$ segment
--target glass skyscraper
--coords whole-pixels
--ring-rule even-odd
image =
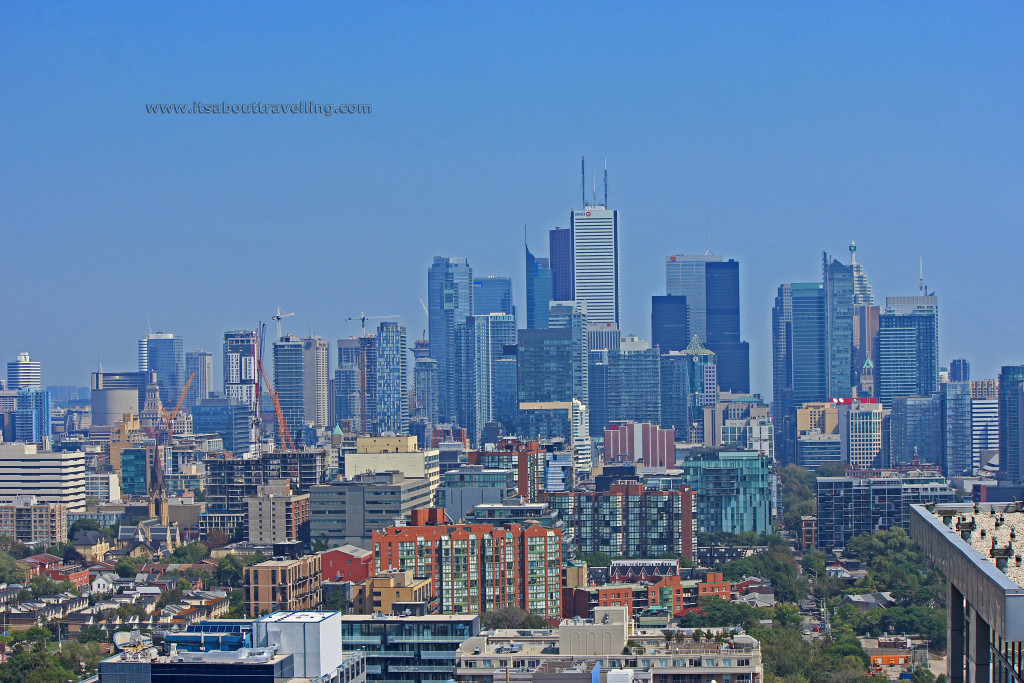
[[[489,276],[473,279],[473,315],[485,315],[491,313],[502,313],[509,314],[514,316],[516,312],[513,304],[512,283],[510,277],[498,276]]]
[[[897,397],[893,399],[890,425],[890,465],[895,466],[906,466],[916,461],[926,465],[938,465],[942,463],[942,399],[937,393],[926,396]]]
[[[540,330],[520,330],[517,345],[517,379],[519,402],[562,402],[571,401],[573,397],[573,379],[572,364],[574,348],[572,330],[567,328]]]
[[[239,456],[246,454],[250,449],[249,412],[248,406],[234,399],[221,398],[217,399],[206,399],[193,408],[193,429],[196,434],[219,434],[223,439],[224,450]]]
[[[999,377],[998,394],[1000,473],[1011,479],[1020,480],[1024,475],[1021,466],[1021,442],[1020,425],[1021,395],[1024,390],[1024,365],[1002,366]]]
[[[660,373],[661,355],[657,348],[649,348],[641,350],[608,350],[608,422],[631,421],[641,423],[646,422],[660,426],[662,420],[661,403],[661,377]],[[600,427],[606,428],[607,424]]]
[[[681,351],[686,348],[690,338],[688,322],[688,309],[686,297],[670,295],[660,296],[652,296],[651,326],[652,330],[652,345],[660,349],[663,354],[672,351]]]
[[[390,321],[382,321],[378,327],[376,342],[377,347],[375,379],[376,385],[376,410],[378,431],[403,435],[408,433],[408,398],[406,329],[398,323]]]
[[[666,295],[685,296],[689,307],[689,332],[698,336],[703,344],[707,342],[707,308],[706,295],[707,289],[706,264],[713,262],[721,262],[724,258],[720,255],[707,254],[701,255],[689,255],[679,254],[666,257]]]
[[[827,370],[828,396],[833,397],[850,397],[853,378],[853,329],[854,275],[852,266],[845,265],[827,255],[822,254],[823,284],[825,297]]]
[[[750,388],[749,373],[749,343],[741,341],[740,316],[739,263],[731,259],[727,261],[710,261],[705,264],[705,305],[706,339],[700,339],[717,355],[718,382],[721,390],[736,393],[749,393]]]
[[[24,387],[17,390],[15,402],[16,407],[14,418],[14,436],[16,440],[28,443],[42,443],[44,439],[48,440],[52,437],[50,416],[51,412],[51,392],[35,387]]]
[[[929,395],[938,390],[938,300],[936,296],[918,297],[886,297],[886,311],[879,317],[879,323],[877,380],[878,396],[885,407],[890,407],[895,396],[907,396]]]
[[[303,360],[302,339],[296,335],[288,334],[273,344],[274,376],[274,389],[277,395],[287,428],[293,440],[297,442],[305,420],[303,408]],[[283,435],[278,435],[279,441],[283,441]]]
[[[970,366],[968,360],[963,358],[955,358],[950,362],[949,375],[949,380],[953,382],[966,382],[970,381]]]
[[[552,293],[551,300],[564,301],[573,299],[573,262],[572,233],[570,229],[557,227],[549,231],[549,263],[552,279]]]
[[[190,409],[196,405],[202,400],[208,398],[213,389],[213,354],[202,350],[195,350],[185,353],[185,371],[187,376],[195,375],[188,389],[183,405]]]
[[[943,382],[940,387],[942,411],[942,471],[945,476],[950,477],[973,473],[971,406],[971,393],[969,381]]]
[[[573,345],[572,365],[573,381],[573,392],[572,397],[586,403],[589,395],[589,378],[588,367],[589,363],[588,338],[588,305],[584,302],[563,301],[551,303],[549,307],[549,328],[554,329],[571,329]]]
[[[139,371],[155,371],[157,375],[157,384],[159,388],[161,403],[169,409],[176,405],[184,387],[185,379],[185,365],[182,339],[170,333],[151,333],[139,340]]]
[[[428,272],[428,304],[430,356],[438,362],[438,413],[440,422],[449,423],[456,420],[457,374],[458,361],[456,346],[457,327],[465,323],[467,317],[473,314],[473,283],[472,270],[466,258],[453,258],[437,256]]]
[[[548,325],[548,306],[553,296],[552,270],[550,267],[548,258],[538,258],[533,255],[527,246],[525,250],[526,256],[526,289],[527,329],[545,329]]]
[[[494,403],[495,395],[495,362],[504,357],[505,347],[516,343],[516,323],[514,315],[499,313],[469,316],[459,328],[457,345],[460,359],[458,383],[457,410],[458,423],[467,429],[473,445],[480,446],[484,425],[495,419]]]

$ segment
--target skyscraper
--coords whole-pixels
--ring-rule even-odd
[[[51,403],[51,396],[49,392],[34,386],[28,386],[17,389],[16,406],[14,421],[14,436],[17,441],[28,443],[43,443],[51,438],[51,423],[50,419]]]
[[[408,398],[406,329],[398,323],[389,321],[380,322],[377,333],[376,378],[377,423],[379,431],[403,435],[408,433]]]
[[[530,402],[567,402],[573,399],[573,371],[572,364],[574,349],[572,330],[568,328],[539,330],[520,330],[518,335],[517,352],[517,386],[519,403]],[[532,436],[524,433],[525,437]]]
[[[721,390],[736,393],[750,393],[749,370],[749,343],[741,341],[740,316],[739,263],[731,259],[727,261],[710,261],[705,264],[705,305],[706,347],[716,353],[719,385]]]
[[[666,295],[685,296],[689,307],[689,330],[691,335],[696,334],[703,343],[707,344],[707,284],[706,267],[709,262],[722,262],[723,256],[711,254],[695,255],[678,254],[666,257]]]
[[[458,423],[467,429],[472,443],[480,447],[484,424],[495,419],[494,403],[495,395],[495,363],[503,357],[505,347],[516,343],[516,323],[514,315],[499,313],[469,316],[458,331],[458,344],[460,359],[458,384],[457,409]]]
[[[608,350],[608,378],[607,383],[608,423],[630,421],[660,425],[662,420],[661,397],[661,377],[660,373],[661,355],[656,347]],[[602,430],[609,425],[601,425]]]
[[[208,398],[213,390],[213,354],[202,350],[196,350],[185,353],[185,369],[186,377],[194,375],[184,401],[183,406],[191,410],[202,400]]]
[[[161,401],[165,406],[172,407],[176,405],[184,387],[185,373],[183,342],[181,338],[169,333],[148,333],[138,342],[139,358],[139,371],[155,371],[157,375],[157,384],[159,388]]]
[[[472,271],[466,258],[452,258],[437,256],[428,272],[428,304],[430,356],[438,362],[438,412],[440,422],[452,422],[456,419],[457,373],[456,336],[458,326],[465,323],[467,317],[473,314],[473,285]]]
[[[942,397],[936,393],[926,396],[895,397],[892,404],[890,426],[890,465],[895,466],[906,466],[916,462],[925,465],[941,465],[943,458],[943,444]]]
[[[304,339],[292,334],[287,334],[273,344],[274,370],[274,385],[288,428],[296,442],[304,424],[326,426],[328,418],[328,341],[313,337]]]
[[[972,469],[976,470],[982,466],[983,451],[999,451],[999,403],[997,398],[971,398],[972,458]]]
[[[963,358],[955,358],[950,362],[949,375],[950,382],[970,382],[970,366],[968,360]]]
[[[41,367],[39,361],[32,361],[27,352],[21,352],[17,356],[15,361],[7,362],[7,381],[6,390],[15,391],[24,388],[42,388],[41,381]]]
[[[971,401],[970,383],[965,381],[941,383],[940,389],[942,412],[942,471],[945,476],[950,477],[973,473]]]
[[[878,396],[885,407],[891,406],[892,399],[897,396],[929,395],[938,390],[938,300],[936,296],[886,297],[886,311],[879,317],[878,364],[875,369],[877,378]]]
[[[828,393],[830,397],[848,397],[852,395],[853,360],[854,276],[852,266],[847,266],[823,253],[822,258],[823,286],[825,297],[826,327],[826,364]]]
[[[414,390],[417,401],[416,417],[422,417],[431,425],[437,424],[438,417],[437,406],[438,378],[438,366],[436,360],[427,357],[414,359]]]
[[[223,346],[223,381],[225,398],[234,399],[248,407],[254,415],[258,410],[256,394],[256,387],[258,382],[257,353],[259,342],[257,332],[251,329],[225,332]]]
[[[527,329],[543,329],[547,327],[548,313],[548,305],[553,297],[553,275],[548,258],[536,258],[526,246],[526,289]]]
[[[549,307],[549,328],[554,329],[571,329],[573,344],[572,359],[573,389],[571,396],[586,404],[588,399],[589,389],[588,308],[586,302],[575,301],[552,301]]]
[[[502,276],[488,276],[473,278],[473,315],[485,315],[491,313],[503,313],[515,316],[516,311],[513,304],[512,283],[511,278]]]
[[[552,278],[552,300],[562,301],[573,300],[573,270],[572,230],[565,228],[557,227],[549,231],[549,262]]]
[[[853,276],[853,302],[855,306],[858,305],[870,306],[874,304],[872,289],[864,272],[863,265],[856,262],[856,247],[855,243],[851,241],[849,248],[851,259],[851,268]]]
[[[686,348],[690,338],[688,323],[688,310],[686,297],[669,295],[663,296],[654,295],[652,299],[651,325],[652,329],[652,345],[658,347],[663,354],[672,351],[681,351]]]
[[[570,213],[572,247],[573,289],[572,301],[586,302],[588,320],[593,323],[619,325],[620,309],[620,280],[618,218],[617,211],[606,209],[604,205],[588,206]]]
[[[1002,366],[999,377],[998,394],[999,443],[1000,473],[1006,477],[1015,481],[1024,477],[1021,466],[1021,426],[1020,413],[1022,404],[1021,395],[1024,385],[1024,365]]]

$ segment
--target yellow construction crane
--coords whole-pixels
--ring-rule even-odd
[[[191,383],[195,377],[195,373],[192,373],[187,381],[174,409],[170,415],[161,405],[161,410],[166,423],[169,437],[169,441],[173,441],[173,422],[177,415],[180,409]]]

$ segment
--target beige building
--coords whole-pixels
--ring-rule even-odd
[[[33,496],[16,496],[12,502],[0,504],[0,536],[7,536],[24,544],[40,544],[44,546],[50,546],[68,541],[67,507],[61,504],[41,503]]]
[[[85,509],[85,454],[77,451],[54,452],[43,449],[31,444],[13,443],[0,445],[0,502],[13,502],[18,496],[34,496],[39,502],[63,504],[71,512]]]
[[[123,419],[115,423],[110,429],[109,458],[111,469],[120,474],[121,469],[121,455],[124,449],[136,447],[145,441],[146,435],[141,429],[141,424],[138,416],[131,413],[123,414]]]
[[[797,433],[815,431],[821,434],[838,434],[839,420],[838,405],[828,400],[827,402],[814,402],[804,403],[797,411]]]
[[[414,578],[412,570],[379,573],[353,586],[352,593],[355,614],[372,614],[376,612],[387,614],[394,614],[403,610],[401,603],[421,603],[429,601],[433,594],[431,578]]]
[[[310,515],[310,494],[292,494],[290,480],[273,480],[271,484],[262,487],[260,495],[245,498],[248,513],[246,517],[246,540],[251,543],[264,543],[271,544],[308,538]]]
[[[418,449],[416,436],[390,436],[386,437],[358,437],[356,453],[345,454],[344,478],[351,479],[360,474],[372,472],[399,471],[408,478],[424,478],[429,480],[432,497],[440,483],[440,470],[439,449]]]
[[[321,559],[319,555],[308,555],[294,560],[271,560],[245,567],[243,588],[246,613],[252,617],[277,611],[298,611],[318,609],[322,601],[321,586]]]

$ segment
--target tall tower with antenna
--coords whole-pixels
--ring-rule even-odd
[[[573,276],[573,300],[586,302],[588,324],[597,324],[603,327],[618,327],[620,314],[620,267],[618,221],[618,212],[608,209],[607,204],[598,204],[595,173],[592,202],[585,202],[583,209],[572,211],[570,215],[570,235]],[[607,202],[607,166],[605,162],[605,202]],[[581,163],[581,173],[585,169]]]

